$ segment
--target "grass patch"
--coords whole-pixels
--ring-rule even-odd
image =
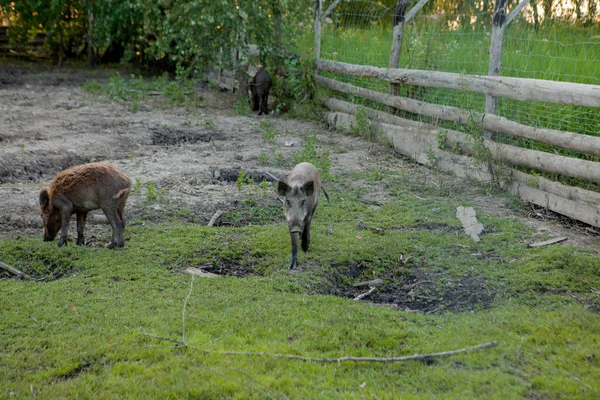
[[[28,396],[34,391],[37,397],[167,397],[258,398],[287,396],[293,398],[392,398],[391,393],[403,393],[405,397],[594,398],[600,393],[597,344],[600,339],[599,299],[596,290],[600,285],[599,256],[564,245],[530,249],[531,231],[515,219],[477,215],[487,230],[478,244],[463,235],[454,213],[457,205],[467,205],[457,188],[426,190],[417,173],[401,176],[380,168],[346,176],[332,176],[328,188],[332,202],[320,204],[315,216],[310,253],[299,255],[300,272],[289,273],[290,241],[280,204],[270,209],[262,203],[262,192],[250,193],[242,209],[265,225],[234,228],[210,228],[193,224],[127,226],[126,247],[112,252],[101,248],[61,247],[28,236],[0,243],[0,259],[44,280],[39,283],[0,279],[0,298],[4,306],[0,320],[0,381],[4,396]],[[182,307],[186,297],[185,341],[199,348],[214,351],[259,351],[334,358],[343,355],[387,357],[450,350],[497,340],[498,348],[446,358],[399,364],[319,364],[267,357],[228,356],[191,349],[171,349],[171,343],[156,341],[143,333],[180,340],[182,336]],[[395,310],[347,300],[367,290],[352,286],[361,280],[380,278],[385,282],[365,300],[394,304]],[[200,266],[226,276],[208,280],[197,278],[190,293],[190,277],[177,273],[178,268]],[[357,198],[375,187],[386,195],[382,206],[369,206]],[[383,235],[356,227],[359,221],[386,230]],[[425,202],[407,192],[429,199]]]
[[[137,112],[139,109],[139,103],[151,96],[158,96],[167,100],[167,104],[171,106],[201,106],[201,102],[194,90],[194,82],[186,79],[172,80],[167,73],[147,79],[139,75],[131,74],[127,79],[117,72],[110,77],[107,83],[101,84],[94,80],[87,81],[81,87],[86,91],[94,96],[102,95],[114,101],[117,100],[127,102],[131,112]]]

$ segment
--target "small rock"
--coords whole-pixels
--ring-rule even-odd
[[[242,161],[243,159],[243,158],[242,154],[235,154],[234,157],[235,160]]]
[[[435,214],[439,214],[440,213],[440,209],[438,208],[434,208],[430,211]]]
[[[242,156],[242,160],[245,161],[255,160],[258,159],[258,155],[253,153],[247,153]]]
[[[361,221],[357,224],[356,228],[357,230],[361,230],[368,229],[368,224],[365,223]]]
[[[284,145],[286,147],[293,147],[295,144],[295,142],[291,141],[289,142],[285,142]]]
[[[219,179],[221,177],[221,173],[220,170],[214,170],[213,172],[213,176],[215,179]]]
[[[219,275],[209,272],[205,271],[201,269],[192,267],[189,267],[181,271],[183,273],[191,276],[193,275],[199,277],[212,278],[219,277]]]

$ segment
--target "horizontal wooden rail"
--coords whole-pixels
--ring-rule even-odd
[[[600,137],[593,136],[542,128],[537,128],[521,124],[496,115],[488,114],[471,113],[456,107],[438,105],[403,97],[394,96],[316,75],[316,82],[324,87],[347,94],[370,100],[402,110],[427,116],[433,118],[465,124],[471,118],[475,119],[485,130],[530,139],[586,154],[600,156]]]
[[[488,95],[519,100],[529,100],[571,105],[594,107],[600,108],[600,86],[594,85],[523,78],[517,78],[497,76],[487,76],[465,75],[455,73],[419,70],[379,68],[377,67],[357,65],[322,59],[318,59],[314,62],[317,70],[355,76],[376,78],[388,82],[429,87],[467,90]]]
[[[600,183],[600,163],[596,162],[562,156],[554,154],[508,145],[489,141],[486,141],[486,145],[490,151],[492,158],[501,163],[506,163],[530,168],[545,172],[582,179],[592,182]],[[445,130],[446,140],[449,146],[459,145],[465,151],[472,154],[473,152],[470,145],[470,141],[465,133],[449,130]]]

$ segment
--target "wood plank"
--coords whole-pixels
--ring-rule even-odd
[[[548,153],[498,143],[489,141],[485,141],[494,159],[500,162],[505,163],[522,166],[546,172],[587,180],[593,182],[600,183],[600,163]],[[454,131],[444,129],[447,140],[450,139],[450,146],[456,143],[460,144],[463,149],[473,154],[473,150],[468,145],[464,134]],[[385,98],[402,99],[402,98],[377,92],[371,91],[377,95],[375,98]],[[323,77],[317,77],[318,82],[322,82]],[[438,128],[438,133],[443,129]],[[452,140],[453,135],[456,139]]]
[[[442,88],[463,90],[467,89],[473,92],[494,96],[519,100],[539,101],[560,104],[594,107],[600,108],[600,86],[595,85],[553,81],[535,79],[494,76],[465,75],[454,73],[433,71],[383,68],[357,65],[328,60],[317,59],[314,64],[317,70],[355,76],[375,78],[389,82],[428,87]]]
[[[491,132],[508,134],[514,136],[530,139],[586,154],[600,156],[600,137],[593,136],[542,128],[536,128],[521,124],[496,115],[488,114],[471,113],[456,107],[438,105],[412,99],[382,93],[320,76],[316,76],[317,83],[329,89],[370,100],[399,109],[433,118],[465,124],[471,118],[481,124],[482,128]]]

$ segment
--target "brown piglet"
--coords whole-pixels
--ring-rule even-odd
[[[42,188],[39,199],[43,220],[44,241],[53,241],[61,227],[62,229],[58,246],[66,244],[69,224],[72,213],[77,215],[77,245],[84,245],[84,230],[87,213],[93,210],[102,209],[112,228],[112,238],[108,248],[123,247],[125,222],[123,215],[124,207],[131,189],[131,180],[114,166],[107,163],[91,163],[72,167],[59,173],[52,182],[49,190]]]
[[[310,241],[310,228],[313,216],[318,204],[320,190],[322,190],[329,202],[329,196],[322,186],[318,171],[313,164],[302,162],[294,167],[294,168],[284,181],[278,181],[277,190],[278,194],[284,198],[284,210],[291,238],[292,246],[292,256],[289,268],[294,270],[297,266],[298,237],[301,232],[301,247],[304,252],[308,252]]]

